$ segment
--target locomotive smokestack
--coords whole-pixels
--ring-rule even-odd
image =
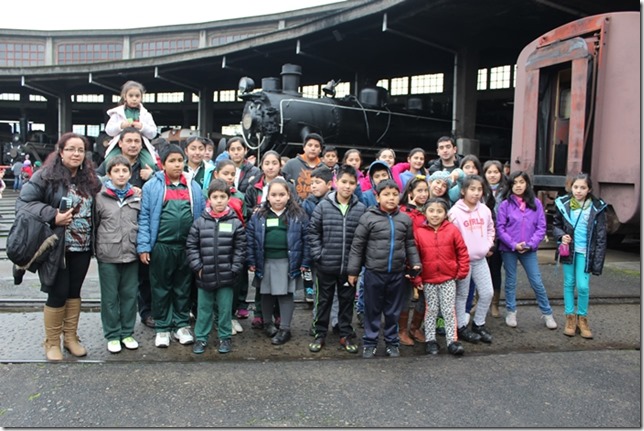
[[[300,84],[301,70],[301,66],[293,64],[284,64],[282,67],[281,77],[282,75],[282,89],[284,93],[299,95],[298,89]]]

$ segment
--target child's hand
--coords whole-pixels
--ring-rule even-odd
[[[571,236],[566,234],[567,235],[563,235],[561,239],[562,243],[566,244],[570,244],[572,239]]]
[[[348,278],[348,283],[352,286],[356,286],[358,280],[358,276],[354,275],[349,275]]]
[[[250,265],[248,268],[248,269],[250,272],[254,272],[256,271],[256,267],[254,265]]]
[[[146,252],[140,254],[140,261],[145,264],[148,265],[150,262],[150,253]]]
[[[137,120],[132,122],[132,126],[140,130],[143,126],[141,122]]]
[[[124,120],[121,124],[121,129],[124,129],[131,126],[131,125],[130,121],[126,120]]]

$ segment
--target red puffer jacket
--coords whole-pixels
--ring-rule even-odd
[[[468,275],[470,264],[468,251],[460,232],[451,222],[445,220],[437,230],[425,224],[414,229],[415,242],[421,259],[422,267],[422,274],[413,280],[413,285],[418,287],[421,283],[439,284],[452,279],[462,279]]]

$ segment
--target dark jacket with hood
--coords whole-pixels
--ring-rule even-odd
[[[595,275],[601,275],[604,263],[607,245],[606,208],[608,207],[604,201],[593,197],[592,199],[587,227],[587,250],[585,264],[585,272]],[[560,262],[569,264],[573,263],[574,252],[574,226],[577,219],[572,217],[570,208],[571,196],[569,195],[559,197],[555,201],[555,205],[557,209],[554,215],[553,226],[553,235],[560,244],[562,236],[566,234],[571,235],[571,242],[569,246],[571,253],[565,257],[559,257],[557,248],[556,254]]]
[[[368,208],[377,205],[376,194],[376,185],[373,180],[373,173],[377,170],[382,170],[383,166],[387,171],[390,179],[393,179],[391,170],[388,164],[384,161],[376,160],[370,166],[367,173],[370,182],[372,187],[371,189],[362,192],[361,200],[364,205]]]
[[[218,219],[211,215],[209,205],[191,227],[186,242],[186,259],[192,271],[196,274],[196,281],[197,287],[210,292],[222,287],[232,287],[244,268],[246,253],[246,235],[242,223],[238,218],[234,210],[227,208],[227,213]],[[201,277],[197,274],[202,271]]]
[[[378,206],[370,208],[361,216],[354,235],[349,258],[347,275],[358,275],[363,265],[370,271],[386,273],[404,272],[407,266],[412,267],[421,264],[415,244],[411,219],[405,214],[396,209],[393,213],[387,213]]]

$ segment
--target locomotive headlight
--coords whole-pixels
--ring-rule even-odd
[[[242,77],[239,82],[238,88],[240,93],[243,94],[249,93],[253,91],[255,87],[255,83],[254,82],[251,78],[247,77]]]
[[[249,130],[252,128],[254,117],[252,113],[251,112],[247,112],[243,114],[241,123],[244,130]]]

